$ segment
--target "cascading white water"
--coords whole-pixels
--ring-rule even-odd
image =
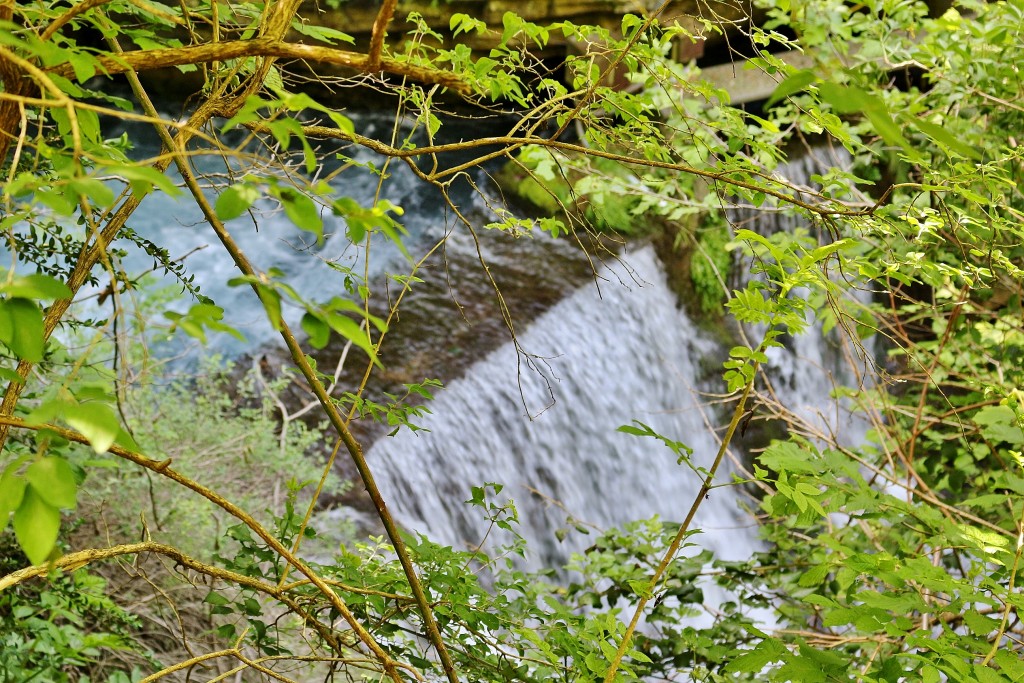
[[[678,307],[652,248],[647,247],[623,256],[624,263],[605,266],[600,273],[600,285],[586,285],[533,322],[518,338],[523,349],[546,359],[528,368],[510,342],[473,366],[466,376],[450,384],[431,405],[434,414],[422,421],[429,433],[405,431],[377,442],[368,455],[386,499],[403,525],[428,534],[434,540],[462,547],[480,542],[487,526],[478,510],[462,503],[470,497],[470,486],[499,482],[516,501],[521,521],[520,531],[528,542],[534,566],[561,559],[587,542],[585,537],[560,543],[554,531],[566,526],[566,512],[580,520],[605,528],[657,514],[668,520],[682,520],[700,486],[700,478],[659,441],[616,432],[617,427],[637,419],[694,449],[694,465],[709,467],[719,444],[707,426],[719,418],[701,411],[702,366],[721,354]],[[705,530],[700,543],[723,559],[747,558],[756,544],[756,531],[732,490],[717,488],[701,508],[694,525]],[[564,510],[551,506],[550,499],[560,502]],[[729,481],[725,471],[718,480]]]

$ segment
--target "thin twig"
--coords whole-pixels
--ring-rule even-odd
[[[683,522],[637,603],[631,620],[624,634],[604,679],[605,683],[613,683],[616,673],[629,646],[647,602],[652,598],[659,582],[678,551],[700,506],[706,499],[707,494],[711,490],[715,474],[724,458],[733,437],[745,413],[747,400],[753,388],[756,375],[759,364],[754,360],[753,365],[754,374],[744,388],[735,408],[726,432],[722,439],[716,456]],[[764,350],[759,347],[758,351]]]

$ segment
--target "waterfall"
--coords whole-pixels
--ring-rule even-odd
[[[615,428],[638,419],[662,435],[694,448],[693,465],[709,468],[719,445],[714,433],[728,417],[708,409],[702,393],[722,391],[721,364],[727,354],[681,310],[652,247],[642,247],[601,268],[596,282],[582,287],[535,320],[516,339],[486,356],[438,395],[422,424],[430,433],[405,431],[376,442],[368,455],[386,499],[401,523],[440,542],[463,548],[479,543],[487,526],[479,510],[463,503],[470,497],[470,487],[497,481],[515,501],[534,566],[550,566],[589,542],[584,538],[558,540],[555,531],[566,527],[566,515],[605,528],[654,515],[677,522],[683,518],[702,482],[700,477],[657,440],[618,433]],[[786,347],[769,350],[768,378],[782,406],[817,430],[844,436],[845,443],[860,441],[866,428],[831,396],[834,387],[855,382],[838,333],[825,335],[814,324],[805,334],[786,339]],[[722,487],[703,503],[693,526],[705,532],[695,540],[723,560],[747,558],[757,546],[757,532],[736,487]],[[805,185],[822,164],[803,157],[782,168],[783,175]],[[795,227],[792,218],[780,213],[773,221],[759,215],[756,230],[766,233]],[[732,472],[725,466],[715,481],[728,483]]]
[[[646,246],[602,267],[597,282],[581,288],[534,321],[518,338],[521,349],[539,358],[527,363],[511,341],[474,365],[465,377],[452,382],[431,405],[433,414],[422,422],[430,433],[406,431],[378,441],[368,455],[386,499],[403,525],[459,548],[481,541],[486,525],[478,510],[465,504],[472,486],[498,481],[514,499],[534,566],[550,564],[587,543],[586,537],[557,541],[555,531],[566,526],[566,515],[603,528],[654,515],[681,521],[702,483],[698,474],[676,461],[676,456],[658,441],[617,432],[616,427],[638,420],[694,449],[694,465],[709,468],[719,445],[709,428],[720,417],[702,409],[705,367],[717,348],[678,307],[652,248]],[[694,525],[704,530],[700,543],[723,559],[747,557],[756,545],[756,531],[732,489],[716,489],[701,508]],[[728,481],[727,467],[717,481]]]

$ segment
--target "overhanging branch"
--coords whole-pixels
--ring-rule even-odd
[[[303,60],[344,67],[366,73],[383,72],[412,79],[423,83],[440,85],[465,96],[471,93],[469,84],[452,72],[418,66],[391,58],[379,57],[376,66],[369,55],[325,46],[292,43],[270,38],[257,39],[221,42],[183,47],[125,52],[120,55],[99,57],[97,61],[100,68],[108,74],[118,74],[130,71],[140,72],[163,68],[251,57],[267,57]],[[69,78],[74,78],[74,70],[71,64],[64,64],[48,70],[53,73]]]

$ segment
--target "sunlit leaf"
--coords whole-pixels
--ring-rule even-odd
[[[40,273],[14,277],[10,283],[0,285],[0,292],[12,298],[17,298],[51,300],[71,297],[71,291],[63,282],[51,276]]]
[[[58,509],[47,503],[35,492],[33,487],[27,487],[20,505],[14,514],[13,525],[17,541],[29,559],[34,564],[42,564],[47,560],[54,548],[59,533],[61,517]]]
[[[77,501],[77,484],[72,468],[64,458],[56,457],[46,457],[35,461],[28,467],[25,473],[25,477],[35,490],[37,494],[49,504],[57,508],[75,508]]]
[[[14,298],[0,301],[0,341],[4,342],[18,356],[24,360],[35,363],[42,361],[44,350],[44,324],[42,312],[35,303],[23,298]]]
[[[287,216],[298,228],[315,234],[319,243],[323,242],[323,224],[318,205],[308,196],[291,187],[282,187],[276,193],[280,200]]]
[[[214,207],[217,215],[223,222],[239,216],[250,208],[254,202],[258,200],[260,196],[259,188],[247,183],[242,183],[227,187],[218,197]]]
[[[95,452],[102,453],[108,451],[117,438],[121,430],[120,423],[112,408],[107,404],[95,402],[89,402],[70,407],[65,411],[64,418],[67,423],[86,437]]]

